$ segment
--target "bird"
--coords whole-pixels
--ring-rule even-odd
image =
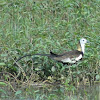
[[[85,52],[85,45],[87,42],[88,41],[84,38],[81,38],[79,41],[78,46],[76,50],[69,51],[61,54],[56,54],[51,51],[50,52],[49,54],[27,54],[23,56],[16,60],[16,62],[17,62],[23,58],[29,56],[38,55],[42,56],[46,56],[52,59],[62,63],[65,64],[74,64],[82,59]]]

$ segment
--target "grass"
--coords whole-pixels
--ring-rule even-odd
[[[75,89],[74,92],[72,92],[68,91],[65,87],[55,85],[55,86],[52,85],[48,86],[44,87],[46,86],[41,87],[29,86],[23,85],[25,86],[21,88],[17,88],[17,91],[15,93],[8,89],[8,91],[6,88],[0,89],[1,96],[0,96],[2,99],[3,100],[7,100],[14,99],[12,100],[18,99],[23,100],[23,99],[27,100],[28,99],[42,100],[46,99],[45,100],[69,100],[73,99],[71,100],[78,100],[82,99],[85,100],[83,99],[92,100],[90,99],[94,100],[98,100],[99,98],[99,91],[100,91],[98,87],[100,86],[98,84],[98,86],[96,85],[89,87],[88,86],[77,88],[77,92]]]
[[[52,83],[58,81],[65,84],[65,82],[68,86],[69,84],[73,85],[73,84],[77,85],[82,82],[83,83],[85,83],[85,81],[89,83],[100,82],[100,31],[99,27],[100,25],[99,20],[100,12],[99,8],[100,1],[98,0],[63,0],[54,0],[56,1],[50,0],[28,0],[30,1],[25,0],[21,1],[22,0],[1,0],[0,3],[0,58],[0,68],[1,80],[9,81],[10,82],[14,80],[20,81],[20,83],[23,82],[30,83],[31,81],[35,82],[39,82],[47,80]],[[71,66],[66,66],[66,67],[61,64],[51,60],[46,57],[30,57],[23,59],[19,62],[17,66],[14,65],[14,61],[19,58],[19,57],[29,53],[33,54],[40,53],[49,53],[50,49],[56,53],[60,53],[74,49],[76,49],[76,46],[80,38],[81,38],[83,37],[90,41],[90,44],[86,46],[86,52],[82,61],[75,65]],[[70,67],[70,70],[67,69]]]

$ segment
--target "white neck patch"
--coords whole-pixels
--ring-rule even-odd
[[[85,44],[79,44],[81,45],[81,49],[84,55],[85,49]]]

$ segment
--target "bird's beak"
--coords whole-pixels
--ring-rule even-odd
[[[90,43],[87,39],[87,44],[89,44]]]
[[[86,45],[89,46],[90,46],[90,41],[89,43],[88,39]]]

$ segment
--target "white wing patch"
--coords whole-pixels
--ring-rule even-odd
[[[60,60],[64,63],[75,63],[76,62],[73,58],[73,60],[69,58],[65,58],[67,59]]]
[[[60,60],[64,63],[75,63],[76,61],[73,62],[70,58],[68,58]]]
[[[80,54],[79,57],[78,56],[75,60],[77,61],[81,59],[82,58],[82,54]]]
[[[75,58],[71,58],[70,60],[70,58],[62,59],[61,61],[64,63],[75,63],[82,58],[82,54],[79,55],[79,56]]]

